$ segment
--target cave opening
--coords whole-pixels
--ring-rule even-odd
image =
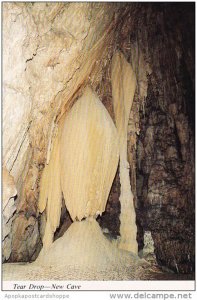
[[[194,32],[195,16],[194,3],[84,3],[4,3],[2,8],[3,20],[3,170],[3,215],[3,260],[5,267],[10,263],[35,262],[41,253],[47,221],[47,208],[40,211],[39,202],[43,172],[50,163],[53,149],[60,125],[74,109],[88,87],[95,93],[119,133],[125,131],[119,147],[126,145],[126,152],[123,164],[120,155],[109,191],[105,207],[102,211],[100,204],[97,215],[96,206],[92,209],[95,213],[74,214],[81,200],[72,207],[69,202],[68,196],[69,184],[58,199],[61,209],[57,208],[59,219],[53,230],[53,242],[59,241],[74,227],[76,219],[84,224],[87,217],[94,215],[100,229],[95,226],[95,232],[101,231],[114,247],[120,244],[123,231],[131,243],[133,233],[136,245],[123,246],[121,251],[135,252],[131,247],[137,248],[137,254],[151,265],[159,269],[159,275],[152,275],[153,279],[162,278],[189,279],[194,278],[195,266],[195,117],[195,101]],[[127,105],[123,102],[114,100],[116,86],[121,86],[119,82],[113,85],[113,80],[125,75],[128,64],[137,80],[131,105],[126,115]],[[130,193],[123,188],[123,171],[129,173],[129,184],[132,194],[132,204],[125,209],[121,196]],[[101,126],[95,127],[92,139],[97,146],[94,153],[100,148],[99,135]],[[124,72],[113,61],[117,53],[125,66]],[[129,92],[118,92],[123,98],[128,93],[131,99],[131,82],[126,85],[127,75],[122,84],[128,87]],[[53,175],[51,182],[52,191],[56,190],[57,175]],[[122,118],[119,114],[123,106],[127,121],[122,125]],[[143,278],[143,274],[132,275],[128,275],[129,279]],[[86,147],[76,152],[83,157]],[[51,168],[51,173],[55,173],[55,158]],[[115,148],[107,160],[108,164],[115,152]],[[135,214],[128,212],[133,204]],[[72,155],[80,145],[76,142]],[[76,118],[76,124],[80,119],[80,113]],[[94,188],[100,190],[100,184]],[[69,163],[64,163],[69,168]],[[57,210],[56,205],[52,210]]]

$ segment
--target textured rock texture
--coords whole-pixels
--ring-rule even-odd
[[[3,233],[3,237],[2,235],[3,243],[3,260],[7,260],[9,257],[11,253],[11,245],[12,231],[11,233],[13,218],[14,220],[16,210],[15,199],[17,195],[17,192],[13,176],[11,176],[6,167],[3,166],[2,178],[3,182],[3,201],[2,205]]]
[[[31,216],[28,218],[22,214],[21,214],[13,221],[12,232],[12,236],[11,253],[10,260],[13,261],[23,261],[28,262],[35,259],[37,256],[39,252],[41,246],[41,242],[38,225],[37,219],[35,217]]]
[[[159,263],[177,272],[188,273],[194,270],[194,185],[194,87],[193,83],[194,77],[194,68],[192,64],[194,58],[193,11],[193,5],[163,5],[149,6],[146,13],[142,11],[140,22],[140,32],[138,30],[139,46],[147,59],[151,68],[151,73],[148,77],[147,94],[144,107],[140,112],[140,134],[137,147],[137,213],[140,226],[145,230],[150,230],[154,241],[156,258]],[[143,34],[147,23],[146,29],[147,39]]]
[[[150,264],[156,264],[156,257],[154,251],[155,253],[154,242],[150,231],[145,231],[144,234],[144,245],[143,249],[139,251],[139,257],[143,258],[148,261],[152,263]]]

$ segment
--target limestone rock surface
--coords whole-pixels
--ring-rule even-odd
[[[3,223],[2,221],[3,229],[2,227],[3,233],[3,237],[2,235],[3,241],[3,261],[8,259],[10,255],[11,251],[11,232],[12,224],[16,210],[15,199],[17,192],[13,176],[11,176],[6,167],[3,166],[3,173],[2,171],[3,179],[3,194],[2,213],[2,217]]]
[[[23,166],[28,160],[29,145],[38,147],[36,155],[45,148],[49,138],[49,127],[54,125],[52,121],[62,107],[88,78],[97,64],[97,74],[101,67],[98,63],[105,55],[107,47],[113,35],[112,25],[115,12],[119,13],[117,6],[106,4],[74,3],[3,3],[3,56],[4,60],[3,69],[3,138],[4,142],[3,159],[8,170],[12,172],[17,183],[23,171]]]
[[[24,261],[28,262],[35,259],[38,255],[41,244],[41,242],[39,234],[38,224],[37,220],[33,217],[32,216],[28,218],[21,214],[13,221],[13,223],[12,236],[15,238],[12,238],[12,245],[11,252],[10,261]]]

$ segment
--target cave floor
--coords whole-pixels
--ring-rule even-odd
[[[105,237],[102,232],[100,227],[96,221],[92,219],[73,223],[62,237],[55,241],[47,250],[43,247],[36,261],[29,263],[7,263],[3,264],[3,280],[22,280],[20,281],[29,280],[84,280],[110,281],[117,280],[121,281],[132,280],[182,280],[195,279],[188,275],[183,275],[164,272],[152,261],[148,261],[139,257],[135,254],[118,248],[116,244]]]
[[[58,267],[50,266],[38,266],[33,263],[4,263],[3,266],[3,280],[7,281],[20,280],[22,281],[27,280],[34,280],[32,281],[41,280],[93,280],[97,281],[110,280],[110,281],[117,280],[178,280],[194,280],[194,276],[191,274],[177,274],[164,272],[160,270],[157,266],[153,266],[145,264],[136,265],[128,267],[123,266],[115,267],[105,269],[87,268],[79,268],[72,266],[56,266]]]

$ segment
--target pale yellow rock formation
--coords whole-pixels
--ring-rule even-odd
[[[65,120],[61,141],[61,151],[60,155],[61,167],[61,183],[66,205],[73,220],[80,220],[85,217],[101,215],[105,208],[108,196],[115,174],[117,168],[119,152],[117,131],[112,120],[107,111],[96,95],[90,88],[86,88],[82,97],[75,104]]]
[[[60,125],[58,134],[54,142],[49,164],[45,168],[43,172],[41,181],[39,201],[38,205],[40,212],[47,210],[47,222],[43,241],[44,247],[48,248],[52,244],[53,238],[53,234],[59,225],[62,201],[62,190],[64,197],[66,206],[73,221],[89,217],[96,217],[104,211],[111,186],[117,169],[119,154],[119,150],[117,130],[112,120],[107,111],[94,92],[88,86],[84,92],[82,97],[76,102],[69,113]]]
[[[17,184],[18,178],[20,181],[21,174],[27,161],[27,154],[29,143],[28,135],[27,134],[29,126],[29,116],[31,109],[30,87],[27,80],[25,71],[27,58],[24,57],[24,45],[31,27],[31,46],[34,46],[33,38],[35,35],[35,25],[33,28],[31,17],[23,10],[22,6],[12,3],[2,3],[3,19],[2,17],[3,25],[3,30],[2,34],[3,44],[3,62],[2,66],[3,76],[3,95],[2,99],[3,107],[3,116],[2,120],[3,134],[3,160],[7,168],[14,177]]]
[[[54,142],[52,151],[49,165],[46,165],[42,175],[40,188],[40,192],[38,206],[40,212],[42,212],[46,209],[47,217],[47,221],[45,230],[45,234],[43,239],[43,243],[45,247],[49,247],[53,241],[53,234],[59,225],[62,203],[62,192],[60,184],[60,164],[59,155],[60,149],[59,145],[60,141],[59,135],[58,134]]]
[[[11,198],[17,195],[17,192],[13,176],[11,175],[5,166],[3,166],[3,173],[2,171],[3,179],[3,210],[5,209],[10,199]]]
[[[131,191],[129,172],[129,164],[127,160],[127,130],[129,117],[134,95],[136,86],[136,78],[131,66],[126,60],[124,56],[121,52],[117,51],[114,55],[112,61],[112,68],[111,72],[112,84],[112,97],[117,129],[118,129],[120,149],[120,173],[121,193],[120,198],[121,208],[120,223],[121,221],[120,230],[121,238],[119,246],[120,248],[137,253],[138,249],[136,238],[137,229],[135,220],[136,218],[133,200],[133,195]]]

